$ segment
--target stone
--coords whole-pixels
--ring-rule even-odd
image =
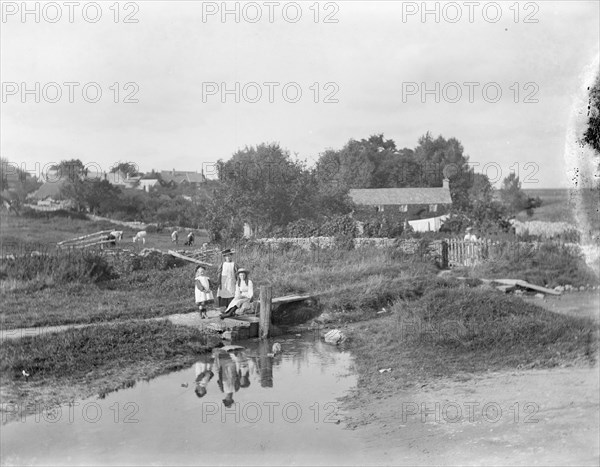
[[[346,340],[346,336],[338,329],[333,329],[325,334],[324,337],[325,342],[331,344],[336,345]]]

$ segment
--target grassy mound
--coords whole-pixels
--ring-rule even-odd
[[[484,262],[474,267],[461,269],[460,273],[472,277],[489,278],[487,279],[502,278],[521,279],[537,285],[553,287],[560,285],[584,286],[598,283],[598,278],[593,271],[586,263],[583,257],[564,245],[552,243],[547,243],[538,248],[521,247],[507,252],[505,256],[489,262]]]
[[[552,313],[518,298],[505,295],[493,290],[458,288],[427,292],[419,301],[394,306],[395,313],[383,319],[361,323],[351,330],[351,345],[356,357],[360,375],[359,386],[377,392],[393,391],[401,387],[438,377],[449,377],[466,373],[537,367],[546,368],[576,362],[594,364],[597,354],[598,326],[591,320]],[[391,378],[381,375],[377,369],[393,367]]]

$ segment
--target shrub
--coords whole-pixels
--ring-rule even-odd
[[[330,236],[345,235],[355,237],[357,230],[356,223],[353,218],[348,215],[337,215],[326,221],[321,227],[321,235],[326,236]]]
[[[309,219],[299,219],[293,222],[292,222],[287,225],[287,235],[290,237],[300,237],[305,238],[319,235],[319,228],[318,224],[314,221]]]

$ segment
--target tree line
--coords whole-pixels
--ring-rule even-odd
[[[445,228],[450,231],[461,231],[468,224],[484,229],[508,229],[507,218],[524,209],[531,213],[542,201],[525,196],[516,174],[510,174],[504,181],[498,198],[487,176],[474,172],[460,142],[455,138],[434,137],[426,132],[414,148],[398,148],[393,140],[378,134],[365,139],[351,139],[342,148],[325,150],[313,166],[292,156],[289,151],[274,143],[264,143],[238,150],[227,160],[217,161],[218,180],[208,181],[199,189],[189,186],[170,186],[163,183],[147,191],[120,188],[105,180],[86,178],[84,164],[78,159],[64,160],[54,168],[67,176],[61,191],[61,197],[72,201],[74,208],[122,220],[133,220],[188,227],[206,227],[215,242],[242,237],[244,223],[248,223],[259,236],[298,236],[339,233],[354,235],[350,215],[355,207],[348,194],[350,188],[441,187],[444,179],[448,178],[452,204],[452,214]],[[402,225],[390,225],[387,220],[374,217],[367,225],[366,235],[396,236],[402,233]],[[138,175],[136,164],[121,163],[112,168],[131,175]],[[153,172],[142,176],[160,179],[159,173]]]

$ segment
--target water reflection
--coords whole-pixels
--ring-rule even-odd
[[[276,465],[293,463],[330,465],[340,463],[339,452],[358,452],[360,448],[351,432],[345,431],[338,421],[342,417],[336,399],[356,384],[356,375],[351,373],[352,359],[349,353],[310,338],[277,338],[283,352],[274,356],[270,353],[274,341],[247,342],[245,347],[228,346],[201,356],[188,368],[136,384],[133,388],[107,394],[105,399],[94,398],[75,402],[72,408],[63,407],[62,416],[52,420],[47,417],[29,417],[2,427],[0,464],[110,465],[185,464],[224,464]],[[348,457],[345,462],[356,463],[356,457]],[[202,443],[195,442],[200,435]]]
[[[224,396],[223,405],[229,408],[234,402],[234,394],[241,389],[249,388],[253,382],[263,388],[273,388],[273,359],[278,358],[269,353],[269,342],[260,342],[256,349],[249,349],[239,346],[229,346],[214,349],[211,353],[201,356],[195,365],[195,393],[198,398],[202,398],[207,394],[210,381],[217,375],[216,385]]]

